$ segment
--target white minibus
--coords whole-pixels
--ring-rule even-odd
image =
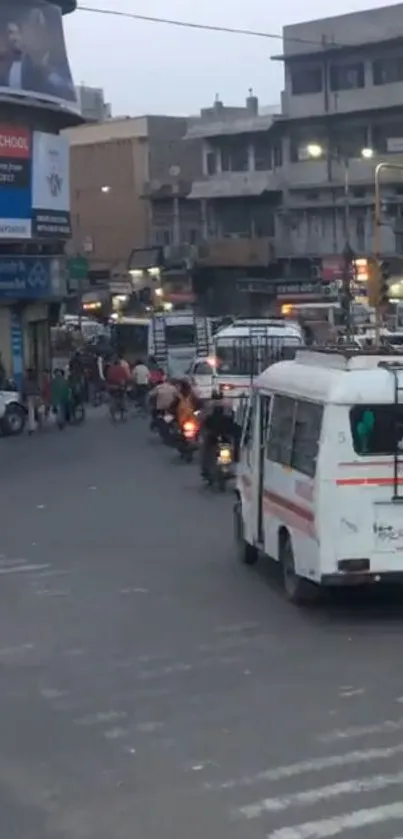
[[[287,598],[296,603],[308,602],[324,586],[376,583],[389,580],[403,582],[403,356],[395,352],[347,350],[341,349],[300,350],[294,360],[273,364],[256,379],[245,415],[237,471],[235,527],[239,553],[245,563],[253,564],[262,553],[280,563]]]

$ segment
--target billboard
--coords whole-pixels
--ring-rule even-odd
[[[31,213],[31,135],[29,130],[23,127],[0,124],[0,239],[30,239],[32,234]]]
[[[33,138],[32,165],[32,238],[62,237],[67,238],[71,235],[70,216],[69,154],[68,139],[63,136],[34,131]]]
[[[9,299],[15,300],[24,299],[59,299],[66,295],[66,274],[63,259],[58,257],[46,257],[24,256],[17,257],[7,256],[0,260],[0,300]]]
[[[58,103],[79,113],[76,94],[69,65],[64,37],[61,10],[57,6],[38,0],[28,3],[17,3],[13,0],[2,0],[0,7],[0,94]]]

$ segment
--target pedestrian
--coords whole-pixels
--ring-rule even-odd
[[[33,368],[27,368],[23,383],[23,395],[26,402],[28,415],[28,432],[31,436],[37,428],[38,409],[39,405],[40,389],[37,375]]]
[[[56,416],[59,427],[63,428],[70,418],[71,395],[69,385],[63,370],[57,369],[52,381],[51,398],[53,410]]]
[[[44,415],[46,419],[49,417],[51,405],[52,376],[50,370],[46,369],[43,374],[41,388],[41,397],[43,405]]]

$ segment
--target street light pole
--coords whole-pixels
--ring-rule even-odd
[[[381,259],[381,229],[382,225],[381,212],[381,202],[380,179],[381,173],[385,170],[403,171],[403,164],[384,162],[380,162],[375,169],[375,200],[374,223],[374,256],[378,267]],[[379,345],[380,335],[380,330],[382,322],[382,312],[379,304],[376,309],[375,335],[376,345]]]
[[[343,282],[343,308],[345,315],[346,337],[348,342],[351,337],[351,267],[353,257],[353,253],[350,243],[350,182],[349,161],[347,157],[343,157],[344,169],[344,220],[345,234],[344,259]]]

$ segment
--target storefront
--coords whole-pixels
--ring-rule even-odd
[[[1,357],[7,373],[19,384],[26,367],[33,367],[39,374],[50,365],[50,326],[57,320],[60,305],[66,293],[66,279],[64,259],[55,257],[13,256],[0,258],[0,349]]]

